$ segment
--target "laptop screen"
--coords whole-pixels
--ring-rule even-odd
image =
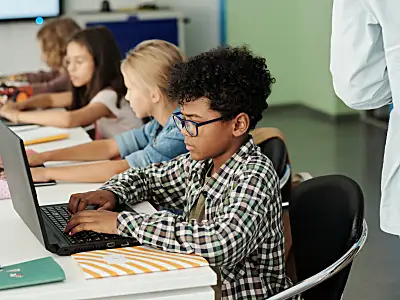
[[[41,214],[37,199],[36,191],[33,184],[29,167],[27,161],[24,145],[22,140],[2,122],[0,122],[0,154],[6,175],[14,209],[19,215],[28,227],[40,242],[45,246],[43,232],[45,232],[44,225]]]

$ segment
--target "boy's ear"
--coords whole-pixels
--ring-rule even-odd
[[[249,129],[250,124],[250,120],[248,115],[245,113],[241,113],[237,115],[233,121],[232,125],[233,127],[233,133],[232,133],[235,137],[239,137],[247,133]]]

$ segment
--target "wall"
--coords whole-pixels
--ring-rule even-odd
[[[166,5],[176,10],[181,12],[190,19],[190,23],[185,26],[185,33],[186,55],[191,56],[204,52],[219,45],[220,43],[220,34],[219,30],[220,24],[219,0],[158,0],[159,5]]]
[[[273,105],[300,103],[330,115],[354,113],[342,104],[340,100],[334,94],[331,77],[329,70],[329,59],[332,0],[325,1],[317,0],[254,0],[247,2],[240,0],[227,0],[227,17],[228,43],[235,44],[247,43],[258,53],[266,57],[272,73],[277,79],[270,102]]]
[[[220,40],[219,29],[219,0],[188,1],[184,0],[155,0],[154,2],[162,6],[168,6],[174,9],[182,12],[185,16],[190,18],[191,22],[185,26],[186,55],[194,55],[207,50],[218,45]],[[40,61],[40,52],[35,40],[36,32],[41,27],[33,22],[26,22],[22,23],[0,23],[0,40],[8,42],[0,48],[0,75],[39,69],[40,68],[45,68],[44,64]],[[100,8],[102,0],[65,0],[65,11],[67,15],[78,11],[94,11]],[[143,2],[143,0],[109,0],[113,9],[121,9],[133,6]]]
[[[155,0],[151,1],[135,0],[110,0],[113,9],[117,9],[124,8],[144,2],[153,2],[160,6],[166,6],[172,9],[180,12],[186,17],[190,19],[190,23],[185,26],[185,34],[186,54],[189,56],[195,55],[208,50],[218,45],[220,41],[219,24],[219,0],[203,0],[199,1],[195,0]],[[102,0],[92,0],[88,1],[78,0],[66,0],[70,2],[66,10],[67,13],[71,13],[75,11],[94,10],[100,7]]]
[[[30,70],[34,70],[45,66],[40,62],[40,54],[38,46],[35,40],[35,36],[39,26],[33,23],[20,23],[0,24],[0,40],[2,41],[0,51],[0,74],[8,74],[16,72],[20,72]]]
[[[237,0],[227,0],[227,40],[228,44],[235,45],[248,44],[254,52],[265,57],[271,72],[277,81],[273,88],[273,92],[269,102],[273,105],[280,104],[286,104],[298,102],[299,99],[294,88],[296,78],[294,72],[293,64],[294,58],[294,49],[293,40],[295,36],[293,29],[296,26],[294,17],[295,15],[295,7],[290,7],[288,0],[276,0],[272,1],[264,0],[253,0],[249,1]]]
[[[92,11],[99,10],[101,6],[102,0],[64,0],[65,4],[65,13],[67,14],[79,11]],[[139,4],[144,1],[136,0],[109,0],[112,9],[119,9],[128,8]],[[145,1],[148,2],[152,2],[156,3],[158,1]]]
[[[352,113],[356,112],[349,109],[336,97],[333,88],[331,75],[329,70],[330,56],[331,18],[332,4],[332,0],[323,1],[317,0],[304,0],[298,3],[297,14],[298,25],[296,28],[296,42],[298,54],[298,58],[296,62],[297,77],[300,79],[296,88],[299,97],[302,103],[310,107],[331,115]]]
[[[315,0],[253,0],[249,1],[237,0],[225,0],[227,9],[226,13],[227,27],[227,43],[235,45],[246,43],[257,53],[266,57],[270,69],[277,80],[270,101],[271,105],[301,103],[331,115],[348,113],[352,112],[339,101],[333,91],[329,69],[329,47],[332,0],[325,1]],[[153,0],[160,5],[166,5],[182,12],[192,20],[185,28],[186,54],[190,56],[207,50],[218,45],[220,40],[219,27],[219,0]],[[33,22],[29,23],[11,23],[0,24],[0,40],[8,42],[0,49],[0,75],[37,69],[46,67],[40,62],[39,51],[35,41],[36,32],[40,27]],[[80,0],[66,0],[66,14],[86,10],[97,10],[100,6],[101,0],[84,1]],[[111,0],[112,8],[117,9],[129,7],[143,1],[139,0]]]

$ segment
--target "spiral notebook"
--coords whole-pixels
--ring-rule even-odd
[[[205,258],[195,255],[191,255],[166,252],[148,247],[144,246],[129,247],[113,249],[99,250],[74,254],[71,256],[77,261],[84,273],[86,279],[94,279],[130,275],[159,272],[202,267],[210,265]]]

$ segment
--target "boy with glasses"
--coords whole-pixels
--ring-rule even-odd
[[[215,287],[217,299],[265,299],[287,288],[290,284],[284,273],[284,242],[279,181],[270,160],[262,154],[249,134],[262,117],[262,113],[267,107],[266,100],[271,92],[271,86],[274,81],[263,58],[254,56],[246,47],[220,47],[175,65],[168,90],[170,98],[179,99],[182,111],[173,115],[175,123],[185,137],[185,143],[190,153],[168,162],[155,164],[143,169],[131,169],[112,178],[97,191],[72,196],[68,208],[74,214],[65,230],[71,234],[86,230],[133,237],[143,244],[173,252],[198,254],[207,259],[218,275],[218,283]],[[160,211],[152,215],[130,212],[115,213],[111,211],[119,204],[140,202],[145,200],[174,209],[184,208],[183,217],[167,211]],[[99,211],[80,211],[90,204],[100,206]]]

